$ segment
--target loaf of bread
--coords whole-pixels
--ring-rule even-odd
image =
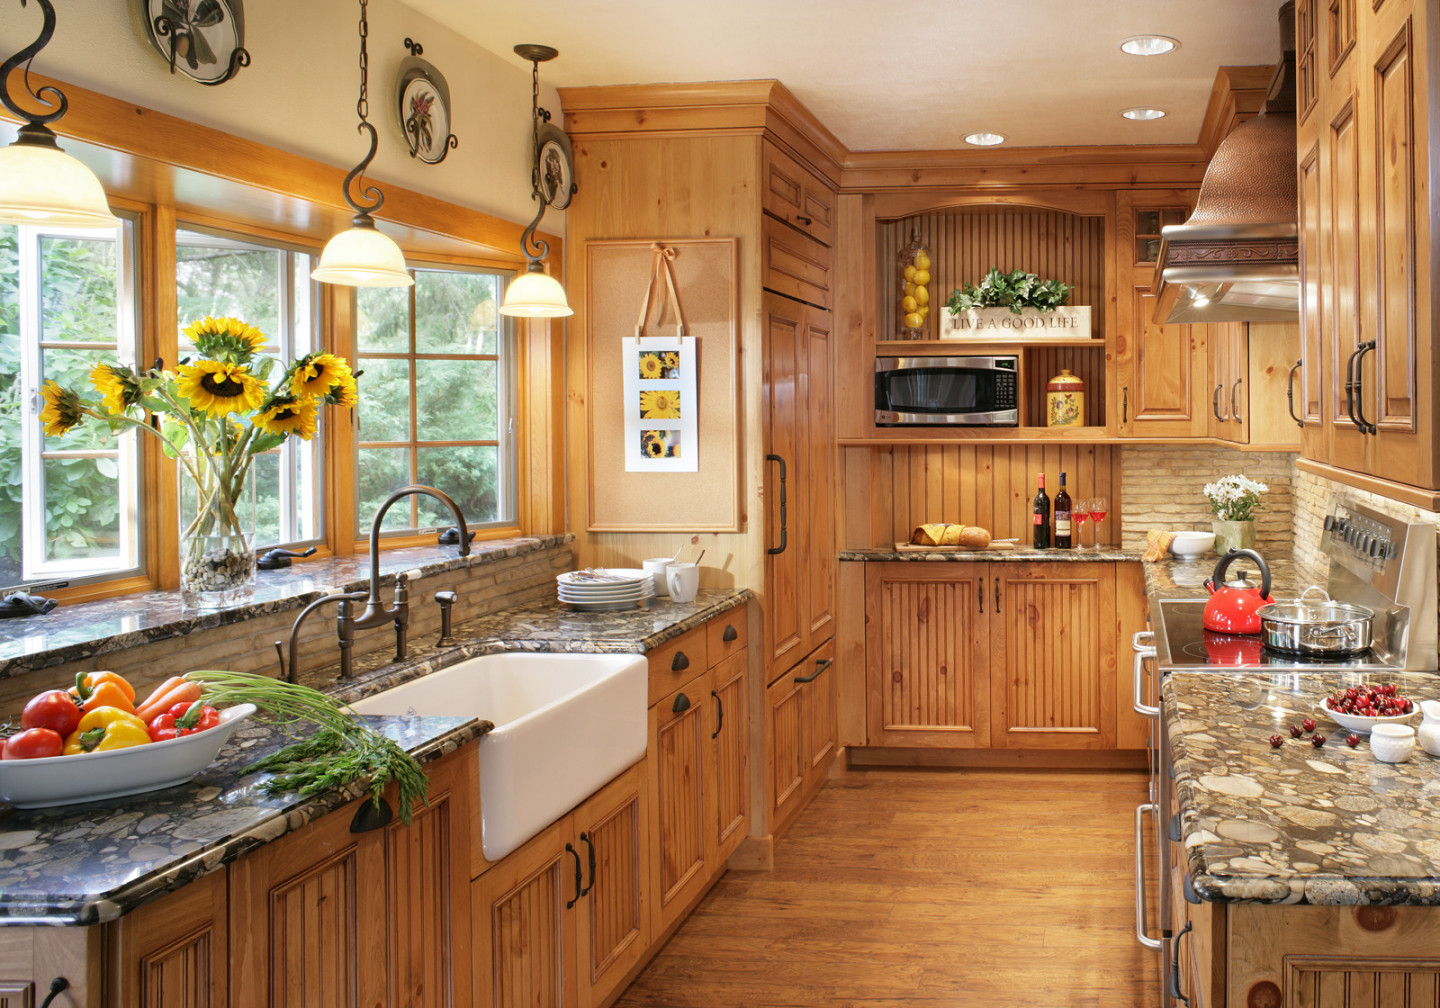
[[[984,549],[991,544],[991,536],[987,529],[956,523],[928,523],[916,527],[912,533],[911,542],[918,545],[935,546],[953,546],[970,549]]]

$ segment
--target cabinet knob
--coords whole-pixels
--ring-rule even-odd
[[[672,713],[679,714],[690,708],[692,704],[689,698],[683,692],[678,694],[672,706]]]
[[[687,655],[682,651],[678,651],[672,659],[671,671],[682,671],[686,669],[690,666],[690,661]]]
[[[733,625],[727,623],[722,635],[722,640],[726,642],[732,642],[738,638],[738,633]]]

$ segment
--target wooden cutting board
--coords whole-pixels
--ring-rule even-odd
[[[979,552],[997,550],[1011,550],[1019,548],[1017,543],[993,542],[986,547],[978,549],[956,545],[940,546],[929,546],[904,542],[897,542],[893,545],[898,552],[953,552],[968,551]]]

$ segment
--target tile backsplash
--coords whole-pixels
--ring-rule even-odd
[[[1289,553],[1291,547],[1295,482],[1294,453],[1242,451],[1220,446],[1141,445],[1124,447],[1120,450],[1122,535],[1122,549],[1144,549],[1147,530],[1210,529],[1213,516],[1203,492],[1204,485],[1226,475],[1241,474],[1269,486],[1256,517],[1257,550],[1274,554]]]
[[[1295,528],[1294,557],[1301,564],[1323,569],[1327,562],[1320,550],[1320,537],[1324,518],[1336,500],[1366,504],[1383,513],[1408,522],[1430,522],[1440,526],[1440,513],[1432,512],[1332,481],[1319,475],[1297,470],[1295,474],[1294,487]]]

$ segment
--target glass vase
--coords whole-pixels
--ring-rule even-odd
[[[908,242],[899,252],[897,259],[897,339],[924,339],[928,331],[928,317],[930,310],[930,294],[932,283],[932,259],[921,235],[920,228],[915,226]]]
[[[1212,519],[1212,526],[1215,536],[1214,548],[1217,555],[1222,556],[1231,549],[1253,549],[1256,541],[1255,521],[1251,520],[1238,521],[1232,520]]]
[[[253,596],[256,579],[256,559],[254,547],[255,497],[248,457],[235,466],[221,452],[187,452],[180,468],[181,489],[180,581],[183,606],[193,609],[216,609],[246,602]]]

